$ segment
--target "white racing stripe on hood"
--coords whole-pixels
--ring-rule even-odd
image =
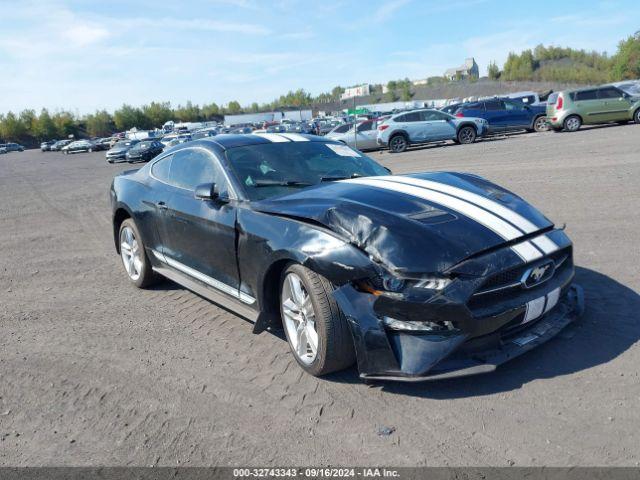
[[[481,207],[503,218],[527,234],[534,232],[540,228],[516,212],[490,199],[461,188],[438,182],[427,180],[401,176],[389,176],[387,177],[379,177],[387,181],[394,181],[439,191],[463,199]]]
[[[299,134],[295,133],[283,133],[279,135],[281,135],[293,141],[309,141],[309,139]]]
[[[532,239],[531,241],[546,254],[553,253],[559,249],[558,245],[545,235],[543,234]]]
[[[255,135],[268,140],[275,143],[290,142],[291,140],[282,136],[278,134],[272,133],[256,133]]]
[[[371,186],[402,193],[427,200],[455,211],[486,227],[507,241],[513,240],[523,236],[522,232],[503,219],[467,201],[440,192],[398,182],[380,180],[381,176],[346,180],[344,182]],[[527,263],[543,256],[541,252],[527,241],[512,247],[512,251]]]

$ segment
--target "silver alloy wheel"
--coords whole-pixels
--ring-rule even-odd
[[[289,341],[293,350],[300,361],[308,365],[314,362],[317,355],[318,345],[318,336],[316,328],[316,316],[310,296],[298,275],[290,272],[284,279],[281,296],[281,303],[284,323]]]
[[[635,121],[636,123],[640,123],[640,109],[638,109],[637,111],[636,109],[635,116]]]
[[[566,122],[566,126],[567,130],[571,131],[575,131],[579,129],[581,125],[579,118],[575,117],[570,117]]]
[[[546,117],[542,116],[536,119],[534,126],[534,130],[538,132],[544,131],[548,131],[549,127],[547,123]]]
[[[464,127],[460,132],[460,143],[466,144],[473,143],[474,137],[474,133],[471,127]]]
[[[142,264],[140,246],[131,227],[125,226],[122,230],[120,236],[120,249],[122,261],[126,271],[129,276],[133,281],[137,281],[141,274],[143,263]]]

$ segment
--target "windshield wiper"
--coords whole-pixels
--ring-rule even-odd
[[[256,187],[281,186],[310,186],[314,184],[306,181],[290,180],[284,180],[286,181],[278,180],[255,180],[251,186]]]
[[[320,182],[331,181],[336,181],[350,179],[361,177],[363,176],[357,173],[353,173],[352,175],[348,176],[326,176],[320,177]]]

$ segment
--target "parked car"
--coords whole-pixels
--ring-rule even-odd
[[[93,141],[87,140],[79,140],[71,143],[61,148],[61,152],[65,154],[73,153],[86,152],[92,152],[97,150],[96,146]]]
[[[318,376],[349,367],[356,361],[362,379],[416,380],[485,372],[547,341],[580,315],[583,307],[581,289],[575,284],[571,242],[562,228],[557,228],[541,213],[518,196],[476,175],[441,172],[395,176],[362,153],[324,137],[296,134],[224,135],[187,143],[161,155],[138,170],[121,173],[115,177],[110,188],[114,243],[129,281],[139,288],[149,287],[162,275],[256,323],[253,332],[282,326],[294,358],[304,371]]]
[[[53,144],[50,148],[51,151],[59,151],[64,147],[70,144],[74,140],[68,139],[64,139],[58,141]]]
[[[472,143],[479,137],[484,136],[487,132],[487,121],[481,118],[466,117],[458,118],[441,111],[432,109],[422,109],[401,113],[393,116],[378,126],[377,139],[378,145],[389,148],[390,152],[395,153],[403,152],[411,145],[440,141],[452,140],[464,144]]]
[[[546,115],[546,108],[543,106],[535,106],[526,105],[519,101],[501,98],[492,98],[462,105],[455,113],[455,117],[477,117],[487,119],[489,133],[498,133],[516,130],[523,130],[540,132],[548,130]]]
[[[635,96],[613,85],[605,85],[598,87],[586,88],[555,93],[550,96],[547,105],[547,116],[551,128],[557,131],[564,130],[571,132],[576,131],[584,124],[598,124],[614,122],[625,123],[632,120],[640,124],[640,95]]]
[[[146,162],[152,159],[163,151],[164,146],[159,140],[144,140],[135,145],[126,152],[126,158],[129,163],[132,163],[142,161]]]
[[[127,151],[135,145],[141,141],[134,139],[132,140],[121,140],[116,143],[111,149],[106,152],[106,158],[109,163],[113,163],[117,161],[125,161]]]
[[[0,144],[0,147],[4,148],[6,153],[15,151],[16,152],[23,152],[25,149],[25,147],[19,144],[15,143],[8,143],[4,144]]]
[[[108,138],[98,138],[94,140],[93,141],[93,142],[95,146],[95,150],[99,151],[103,150],[107,150],[111,148],[111,142],[112,138],[110,137],[106,137]]]
[[[6,154],[7,152],[7,151],[3,144],[0,144],[0,154]]]
[[[268,133],[284,133],[287,131],[287,127],[285,125],[281,125],[277,124],[279,125],[270,125],[266,127],[267,134]]]
[[[539,106],[543,105],[546,106],[546,101],[549,95],[541,97],[538,92],[530,91],[525,91],[519,92],[510,93],[503,96],[509,99],[518,101],[526,105],[535,106]]]
[[[616,82],[609,84],[616,87],[633,96],[640,96],[640,80],[628,80],[626,81]]]
[[[454,115],[457,110],[464,104],[462,103],[454,103],[441,108],[440,107],[440,111],[444,112],[451,115]]]
[[[58,141],[56,140],[48,140],[50,141],[45,141],[40,144],[40,148],[42,152],[49,151],[51,151],[51,147]]]
[[[381,148],[377,141],[377,130],[378,122],[375,120],[367,120],[356,123],[355,132],[353,124],[347,124],[350,128],[345,132],[341,134],[337,134],[327,135],[331,140],[335,140],[360,150],[373,150]]]

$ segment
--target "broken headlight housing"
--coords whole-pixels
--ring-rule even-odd
[[[445,333],[455,331],[456,329],[450,321],[439,322],[427,321],[413,321],[401,320],[386,316],[381,318],[385,327],[389,330],[397,331],[418,332]]]
[[[387,273],[382,275],[371,278],[359,284],[363,290],[376,295],[390,294],[397,294],[408,288],[415,288],[436,291],[442,291],[453,281],[450,277],[431,275],[418,278],[404,278]]]

